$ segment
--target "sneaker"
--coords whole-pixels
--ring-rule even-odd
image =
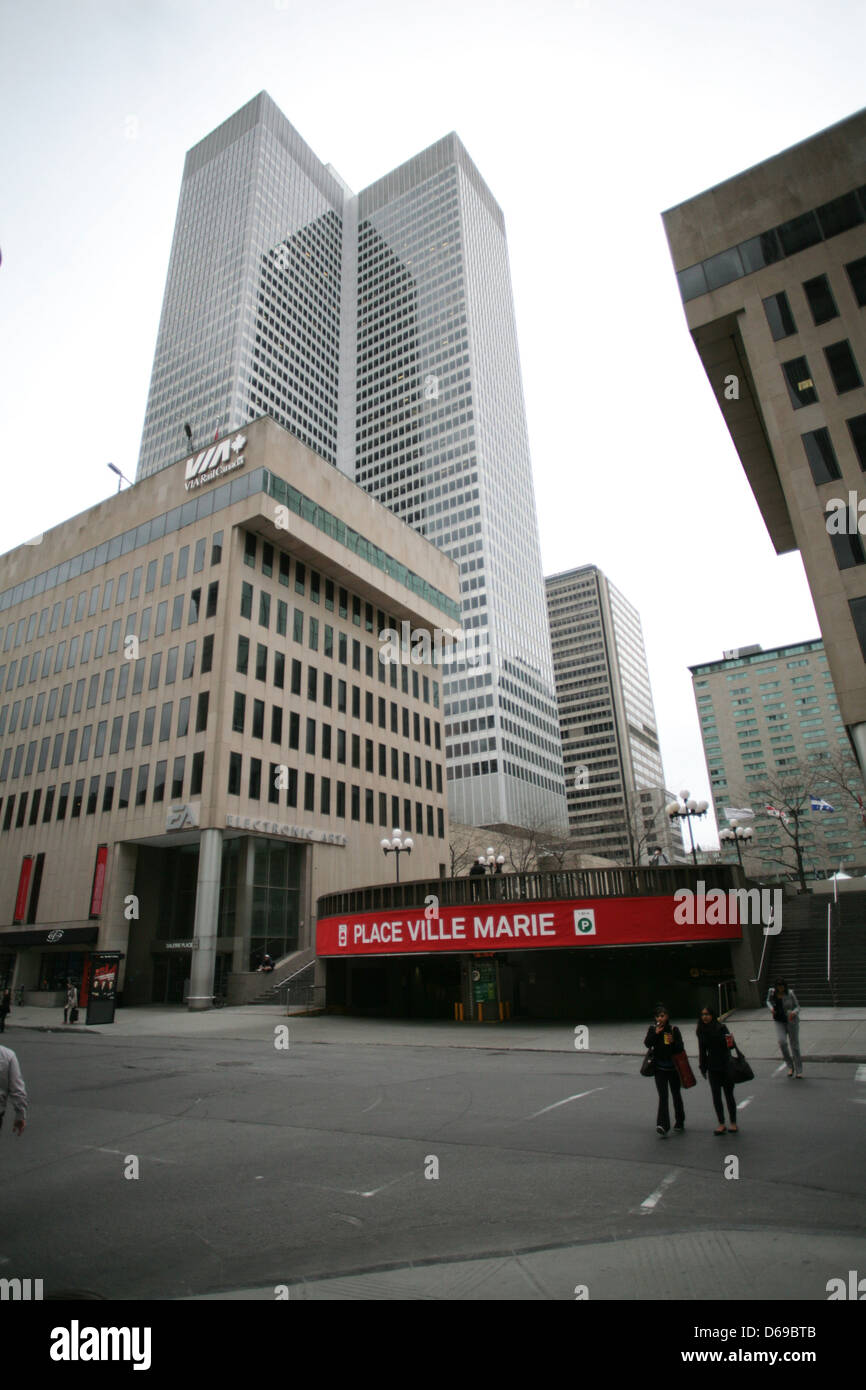
[[[661,1137],[665,1137],[667,1132],[664,1127],[659,1124],[656,1126],[656,1130],[657,1134]]]
[[[674,1125],[674,1130],[679,1132],[683,1132],[685,1127],[683,1122],[681,1123],[679,1122]]]

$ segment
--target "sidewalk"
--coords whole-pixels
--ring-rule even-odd
[[[181,1006],[119,1009],[114,1024],[89,1027],[83,1022],[64,1026],[61,1009],[12,1008],[2,1041],[12,1047],[19,1031],[30,1030],[126,1038],[223,1039],[247,1041],[271,1040],[276,1025],[287,1024],[292,1043],[350,1046],[453,1047],[574,1053],[579,1022],[533,1020],[504,1023],[455,1023],[451,1021],[365,1018],[339,1015],[287,1015],[279,1005],[245,1006],[192,1013]],[[866,1011],[865,1007],[844,1009],[804,1008],[801,1012],[801,1045],[804,1062],[866,1062]],[[595,1054],[641,1056],[648,1019],[627,1022],[588,1022],[584,1051]],[[736,1011],[725,1020],[748,1058],[779,1059],[778,1048],[766,1009]],[[680,1021],[688,1051],[696,1051],[692,1020]]]

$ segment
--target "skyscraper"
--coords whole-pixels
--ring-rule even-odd
[[[560,723],[563,742],[571,837],[586,851],[623,862],[646,862],[657,845],[670,862],[683,857],[681,836],[673,830],[663,808],[672,798],[664,789],[664,774],[639,613],[595,566],[589,565],[545,579]]]
[[[502,212],[455,134],[451,134],[355,196],[329,167],[322,165],[264,92],[187,154],[137,476],[142,477],[212,443],[214,436],[266,412],[437,545],[461,566],[461,630],[474,640],[471,651],[446,649],[443,668],[450,807],[457,819],[478,824],[531,824],[564,830],[567,813],[527,433]]]
[[[866,557],[860,525],[866,450],[866,326],[866,186],[862,183],[866,151],[865,110],[664,213],[664,222],[689,328],[777,553],[801,552],[842,714],[862,769],[866,769]]]
[[[791,834],[780,822],[780,815],[788,806],[802,816],[799,834],[806,870],[828,873],[841,865],[862,865],[866,856],[866,837],[855,778],[843,789],[839,773],[847,769],[850,751],[822,641],[814,640],[768,650],[753,645],[725,652],[722,659],[690,667],[718,826],[723,829],[735,820],[753,831],[752,842],[741,847],[746,870],[757,877],[795,869]],[[735,851],[722,845],[726,858],[737,863]]]

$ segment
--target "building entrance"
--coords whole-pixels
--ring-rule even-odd
[[[191,952],[178,951],[153,957],[153,981],[151,1002],[155,1004],[182,1004],[188,991],[191,968]]]

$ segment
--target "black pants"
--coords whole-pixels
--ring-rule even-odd
[[[708,1076],[711,1088],[713,1103],[720,1125],[725,1123],[722,1095],[723,1090],[727,1105],[730,1123],[735,1125],[737,1110],[734,1094],[734,1086],[728,1079],[725,1071],[709,1069]]]
[[[666,1132],[670,1129],[670,1121],[668,1097],[668,1087],[673,1097],[676,1124],[684,1124],[685,1116],[681,1093],[681,1085],[679,1076],[675,1069],[667,1070],[660,1070],[657,1065],[654,1076],[659,1098],[657,1116],[657,1125],[661,1126]]]

